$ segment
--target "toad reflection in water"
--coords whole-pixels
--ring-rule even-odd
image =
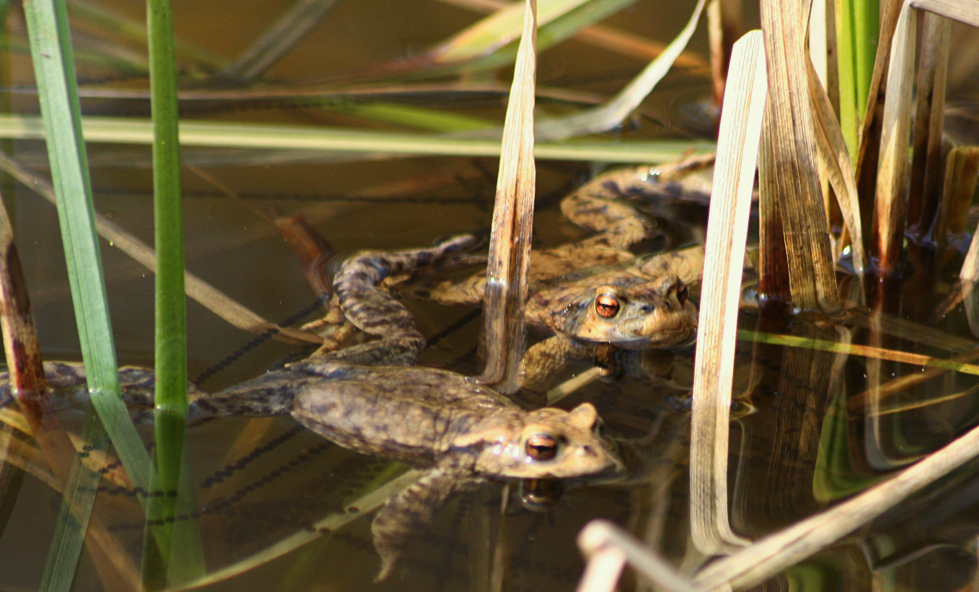
[[[651,223],[633,207],[615,198],[648,193],[665,184],[664,177],[681,175],[683,171],[640,167],[614,171],[595,178],[562,201],[561,210],[568,219],[597,234],[580,241],[531,253],[530,292],[526,310],[527,323],[535,332],[551,336],[528,350],[522,366],[524,392],[537,393],[545,391],[569,360],[592,360],[598,347],[607,344],[630,350],[679,347],[690,343],[696,332],[697,308],[688,299],[687,283],[699,283],[703,265],[703,250],[700,246],[643,258],[629,251],[649,238],[653,231]],[[394,252],[365,252],[344,261],[334,279],[335,299],[327,317],[311,326],[327,338],[322,353],[344,346],[357,328],[381,340],[337,351],[344,359],[360,363],[373,361],[373,350],[396,351],[399,363],[412,364],[426,343],[408,312],[375,286],[386,284],[406,284],[405,277],[430,267],[471,263],[473,258],[461,252],[477,242],[473,236],[458,236],[429,249]],[[441,303],[479,305],[487,281],[483,270],[462,283],[443,282],[430,289],[409,288],[417,296],[426,297]]]

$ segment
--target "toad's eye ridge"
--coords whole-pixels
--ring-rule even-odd
[[[597,297],[595,307],[596,312],[600,317],[607,318],[614,317],[618,312],[620,308],[619,301],[613,296],[605,294]]]
[[[556,439],[552,436],[548,434],[534,434],[528,438],[526,445],[526,452],[528,456],[535,460],[551,460],[556,456],[558,444]]]

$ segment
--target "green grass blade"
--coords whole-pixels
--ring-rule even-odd
[[[859,118],[863,118],[868,99],[870,85],[878,47],[880,0],[853,0],[854,59],[856,102]]]
[[[24,5],[47,144],[53,184],[58,197],[57,206],[82,354],[86,367],[92,402],[134,486],[144,490],[149,486],[149,458],[120,397],[118,375],[97,237],[95,233],[90,185],[74,73],[74,64],[64,0],[34,0]],[[50,553],[51,583],[61,585],[67,580],[63,570],[73,569],[76,564],[81,547],[80,537],[85,525],[79,522],[77,530],[65,525],[65,538],[55,540]],[[77,491],[66,491],[65,503],[80,517],[87,516],[94,498],[84,499]]]
[[[199,537],[194,530],[183,530],[184,537],[177,541],[174,517],[177,513],[178,498],[191,496],[191,488],[180,486],[190,482],[181,476],[187,469],[183,454],[188,406],[187,387],[187,337],[182,212],[178,101],[173,23],[170,0],[147,0],[147,23],[149,43],[153,155],[155,244],[157,269],[155,279],[155,360],[156,382],[155,399],[156,470],[154,488],[164,494],[151,497],[147,509],[147,523],[161,526],[147,530],[144,548],[144,583],[149,588],[164,587],[170,574],[179,581],[186,581],[203,573]]]
[[[157,384],[155,393],[157,410],[185,419],[188,406],[186,386],[187,378],[186,317],[180,159],[172,19],[169,0],[147,0],[150,41],[153,144],[154,213],[157,263],[156,284],[156,338],[155,360]],[[174,467],[165,464],[164,459],[158,456],[159,467],[164,485],[176,488],[179,463]],[[176,445],[174,457],[179,461],[182,441],[168,443]],[[164,474],[164,468],[176,469],[174,474]]]
[[[180,141],[182,146],[360,152],[411,155],[500,156],[499,140],[454,138],[418,133],[394,133],[307,126],[195,121],[180,123]],[[675,161],[691,149],[696,155],[714,152],[714,142],[689,140],[660,140],[656,141],[582,141],[535,144],[535,157],[543,159],[589,161],[597,160],[610,163]],[[151,144],[153,135],[152,126],[147,120],[122,118],[86,117],[83,122],[85,136],[89,142],[133,144]],[[18,115],[0,114],[0,138],[25,139],[45,139],[45,129],[38,117]]]
[[[149,458],[120,397],[116,359],[94,219],[88,171],[67,18],[64,0],[35,0],[24,5],[47,143],[53,183],[58,199],[57,205],[82,353],[93,403],[135,487],[147,488],[149,482]]]

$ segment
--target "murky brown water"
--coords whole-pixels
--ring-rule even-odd
[[[184,171],[187,268],[270,321],[281,322],[307,312],[298,322],[314,319],[313,299],[297,260],[272,226],[253,210],[270,207],[301,214],[340,250],[416,247],[453,234],[488,229],[495,176],[496,160],[455,157],[237,164],[245,157],[197,149],[186,153],[188,160],[220,156],[225,162],[206,170],[242,197],[232,200],[188,170]],[[625,378],[592,383],[564,402],[592,401],[634,459],[634,476],[616,483],[571,484],[549,512],[528,511],[512,490],[504,519],[500,519],[501,485],[492,485],[451,502],[411,549],[403,572],[377,588],[405,590],[488,590],[491,541],[502,538],[506,590],[572,590],[583,568],[573,537],[588,520],[604,516],[625,527],[675,562],[691,569],[700,562],[688,539],[687,413],[682,402],[690,381],[691,352],[682,350],[664,364],[672,370],[656,381]],[[755,538],[799,519],[905,465],[975,424],[979,411],[972,395],[874,417],[857,403],[848,411],[837,400],[864,392],[867,360],[852,357],[834,372],[835,355],[742,343],[734,393],[744,393],[732,431],[730,477],[732,524],[739,533]],[[319,520],[348,511],[348,504],[387,463],[350,454],[283,419],[231,420],[191,429],[189,443],[197,511],[178,518],[199,523],[208,570],[218,571],[292,536],[307,534]],[[803,586],[813,589],[871,589],[871,582],[893,583],[893,589],[953,590],[972,578],[975,568],[976,480],[972,469],[958,472],[839,545],[779,577],[770,587]],[[340,2],[305,40],[265,76],[275,86],[318,79],[336,72],[411,57],[477,18],[467,10],[435,2]],[[4,188],[6,202],[16,201],[16,231],[46,358],[78,359],[79,352],[54,208],[22,187]],[[365,515],[276,559],[209,587],[216,590],[356,590],[369,586],[378,565]],[[61,497],[40,480],[7,467],[0,484],[0,589],[31,590],[38,587]],[[298,356],[296,347],[240,332],[193,302],[189,305],[190,377],[210,391],[237,382]],[[148,148],[91,145],[96,208],[145,241],[153,242]],[[105,242],[102,250],[120,362],[152,364],[153,276]],[[233,58],[290,2],[176,2],[177,35],[225,58]],[[541,58],[540,84],[610,95],[641,68],[643,63],[569,41]],[[478,322],[464,311],[411,302],[424,334],[440,336],[422,360],[474,373]],[[588,165],[540,161],[536,239],[543,246],[582,236],[556,210],[558,198],[590,171]],[[245,106],[230,101],[187,107],[189,118],[356,125],[354,118],[318,108],[277,103]],[[137,567],[143,538],[142,516],[131,492],[107,483],[95,511]],[[687,17],[687,6],[641,1],[611,19],[610,24],[666,42]],[[675,115],[710,92],[705,80],[677,74],[647,104],[650,112]],[[892,397],[887,404],[914,403],[974,386],[973,378],[950,373]],[[501,119],[502,98],[426,96],[416,103]],[[704,207],[657,209],[664,226],[685,237],[703,232]],[[835,331],[798,321],[789,327],[748,313],[741,326],[834,340]],[[148,107],[142,101],[87,101],[89,112],[144,115]],[[102,590],[97,570],[86,553],[79,568],[75,590]],[[30,62],[15,54],[6,84],[31,84]],[[118,74],[110,68],[82,62],[79,75],[91,84]],[[44,151],[39,143],[16,144],[18,159],[35,165]],[[962,311],[957,309],[940,327],[970,339]],[[948,357],[950,353],[895,340],[885,346]],[[141,19],[141,4],[104,2],[118,12]],[[14,93],[14,110],[27,113],[36,108],[31,95]],[[663,127],[646,120],[628,135],[658,135]],[[884,363],[885,377],[917,372],[919,368]],[[702,31],[691,48],[703,56],[706,43]],[[627,574],[623,589],[648,589]],[[104,84],[143,88],[139,79]],[[22,22],[15,10],[14,29],[22,36]],[[863,330],[854,328],[854,342],[866,340]]]

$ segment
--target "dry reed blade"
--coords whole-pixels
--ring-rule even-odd
[[[979,175],[979,146],[960,146],[950,150],[945,163],[945,174],[942,192],[942,200],[934,233],[936,242],[941,246],[948,246],[949,241],[963,237],[969,228],[969,220],[974,191]]]
[[[953,202],[967,204],[971,203],[976,183],[979,178],[979,147],[957,147],[950,152],[946,169],[946,173],[944,193],[944,202],[948,204]],[[970,246],[962,265],[959,276],[963,282],[979,282],[979,230],[973,234]]]
[[[759,173],[759,190],[763,219],[769,212],[781,221],[781,234],[766,221],[762,222],[760,286],[762,291],[777,297],[786,295],[776,288],[781,282],[771,276],[773,268],[766,260],[779,251],[783,240],[792,303],[799,308],[823,311],[836,311],[840,308],[828,227],[818,175],[818,163],[805,43],[805,27],[808,17],[804,2],[783,3],[765,0],[760,4],[770,85]]]
[[[588,559],[588,563],[577,588],[577,592],[611,592],[616,589],[616,583],[623,567],[627,562],[656,585],[656,589],[666,590],[670,592],[692,592],[701,588],[691,584],[689,578],[679,573],[663,558],[644,547],[627,532],[609,521],[599,519],[589,522],[579,534],[577,539],[579,548]]]
[[[632,112],[667,73],[678,56],[682,53],[694,32],[706,0],[698,0],[692,16],[682,31],[668,46],[661,55],[652,62],[617,95],[606,104],[574,115],[542,121],[536,125],[537,140],[541,141],[566,139],[575,136],[606,131],[616,127]]]
[[[484,303],[484,324],[482,337],[486,347],[486,366],[479,380],[497,386],[503,392],[515,392],[519,387],[519,366],[525,343],[525,323],[524,314],[528,291],[528,278],[536,178],[536,171],[533,153],[534,143],[534,91],[536,79],[536,0],[527,0],[525,6],[524,27],[517,58],[513,84],[506,115],[492,226]]]
[[[941,239],[936,234],[936,223],[941,202],[944,165],[942,143],[950,41],[951,21],[938,15],[926,13],[923,19],[921,49],[916,94],[916,107],[907,221],[909,232],[920,242],[933,243]]]
[[[742,15],[742,0],[711,0],[707,8],[710,55],[710,69],[714,102],[719,107],[722,103],[728,67],[734,42],[741,36],[743,30]]]
[[[72,471],[77,452],[54,410],[58,406],[47,387],[31,306],[6,207],[0,199],[0,326],[2,330],[5,355],[9,373],[11,393],[16,397],[22,408],[31,434],[36,438],[59,491],[64,492],[67,484],[70,495],[65,498],[75,519],[88,528],[84,535],[89,542],[88,549],[105,584],[135,585],[138,580],[135,568],[119,546],[118,540],[109,535],[105,526],[98,517],[90,517],[91,505],[76,501],[77,490],[70,488],[77,473],[90,479],[83,486],[97,483],[98,477],[93,467],[83,467],[83,458]],[[61,541],[65,546],[74,541]]]
[[[824,170],[836,196],[844,222],[851,238],[853,267],[858,276],[862,276],[866,263],[863,234],[855,176],[845,140],[828,95],[819,79],[812,62],[807,60],[808,67],[809,87],[815,126],[818,154]]]
[[[745,36],[734,45],[731,70],[739,75],[728,78],[721,121],[707,236],[704,274],[695,359],[691,451],[691,525],[694,544],[702,553],[711,554],[747,543],[731,531],[727,514],[727,453],[730,399],[733,380],[735,334],[752,190],[764,109],[767,84],[761,32],[754,31]]]
[[[860,115],[858,140],[859,148],[855,161],[858,192],[861,200],[862,227],[870,230],[877,175],[883,114],[883,106],[886,101],[884,81],[889,61],[891,44],[896,28],[898,19],[904,0],[884,0],[880,18],[879,44],[868,94],[868,102]]]
[[[979,27],[979,4],[970,0],[909,0],[910,7],[918,9],[922,9],[975,27]]]
[[[281,327],[262,318],[192,274],[185,273],[186,294],[234,326],[247,331],[259,334],[271,332],[273,338],[290,343],[304,344],[308,343],[317,344],[322,342],[322,338],[314,334],[286,327]],[[101,237],[151,271],[155,271],[155,255],[153,249],[102,215],[96,213],[95,222],[97,231]],[[53,190],[49,184],[21,167],[15,162],[5,155],[0,155],[0,167],[29,188],[54,204],[55,197]]]
[[[979,335],[979,290],[976,289],[976,283],[972,281],[961,281],[959,293],[961,293],[968,324],[971,332],[975,335]]]
[[[887,100],[884,106],[872,231],[872,252],[876,255],[879,273],[885,275],[895,274],[900,267],[904,235],[906,207],[906,193],[909,165],[908,151],[910,141],[911,107],[915,45],[915,10],[904,8],[899,16],[891,46],[886,89]]]
[[[763,581],[785,568],[811,556],[892,508],[914,493],[974,458],[979,452],[979,428],[974,428],[949,444],[891,478],[832,508],[766,537],[728,557],[720,559],[708,565],[694,576],[694,583],[707,588],[728,584],[737,588],[749,587]]]
[[[18,401],[30,425],[32,434],[43,436],[41,429],[47,412],[55,407],[48,389],[42,362],[41,350],[36,331],[31,304],[5,204],[0,198],[0,327],[2,331],[4,351],[10,378],[11,393]],[[57,421],[47,429],[57,428],[61,435],[52,441],[69,446],[54,448],[65,454],[58,459],[67,461],[69,467],[74,451]],[[57,420],[54,416],[48,420]]]

